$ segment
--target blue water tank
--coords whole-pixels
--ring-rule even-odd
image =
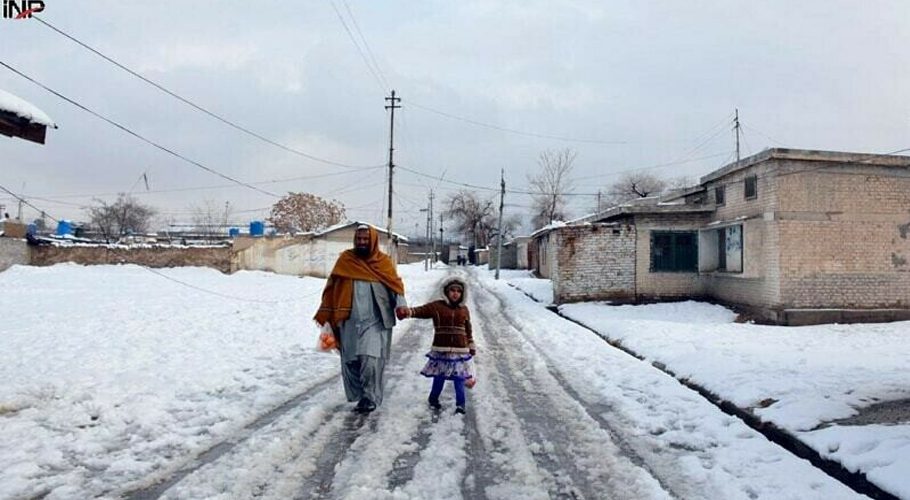
[[[239,236],[240,232],[239,228],[233,227],[229,229],[229,237],[233,238]]]
[[[38,227],[36,223],[31,223],[27,225],[27,234],[34,235],[32,236],[37,235],[38,231]]]
[[[68,235],[72,233],[72,225],[70,221],[66,220],[60,220],[57,225],[56,234],[58,236],[63,236]]]
[[[256,236],[264,236],[265,225],[263,221],[252,221],[250,224],[250,235],[255,237]]]

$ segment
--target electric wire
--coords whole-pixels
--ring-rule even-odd
[[[156,82],[142,75],[76,38],[37,16],[33,18],[50,29],[65,37],[135,77],[154,87],[164,93],[209,116],[237,130],[278,148],[297,155],[314,161],[344,168],[355,169],[369,168],[372,166],[355,166],[319,157],[291,147],[264,136],[244,126],[238,124],[184,97]]]
[[[619,145],[630,144],[630,142],[614,140],[610,141],[604,140],[575,138],[564,136],[537,133],[524,131],[487,123],[459,116],[436,109],[410,100],[408,104],[413,107],[451,119],[467,123],[489,129],[525,136],[571,142],[592,144]]]
[[[354,45],[367,68],[377,83],[380,89],[384,92],[386,91],[385,85],[383,81],[372,66],[351,31],[338,8],[332,0],[329,1],[343,27],[349,38]]]
[[[102,115],[50,88],[42,83],[23,73],[4,62],[0,60],[0,65],[35,84],[45,90],[90,114],[112,125],[130,135],[154,147],[186,162],[194,166],[231,182],[269,196],[280,198],[277,194],[258,188],[250,184],[231,177],[172,150],[153,141],[117,122]]]
[[[31,203],[23,197],[20,196],[15,193],[2,185],[0,185],[0,189],[12,196],[19,202],[35,210],[40,213],[45,214],[55,220],[59,220],[48,212],[38,207]]]
[[[355,29],[361,40],[368,55],[386,88],[392,88],[388,81],[377,60],[369,44],[363,34],[356,19],[347,1],[343,0],[342,1]]]

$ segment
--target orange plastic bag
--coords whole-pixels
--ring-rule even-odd
[[[326,324],[322,328],[318,337],[317,342],[316,349],[321,352],[339,351],[339,347],[336,338],[332,331],[331,327]]]
[[[476,384],[476,376],[470,378],[465,381],[465,386],[470,389],[474,387]]]

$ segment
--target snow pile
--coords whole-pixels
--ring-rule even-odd
[[[900,496],[910,499],[910,423],[906,420],[886,425],[830,425],[833,421],[856,415],[860,409],[878,402],[910,398],[910,370],[905,369],[910,355],[910,322],[877,324],[833,325],[786,327],[734,323],[735,314],[719,306],[694,302],[681,302],[633,306],[614,306],[604,303],[579,303],[560,306],[561,313],[586,325],[611,341],[617,341],[647,360],[662,363],[679,377],[688,379],[742,408],[749,409],[761,418],[789,431],[823,455],[841,463],[850,470],[864,472],[871,481]],[[537,283],[533,290],[545,286]]]

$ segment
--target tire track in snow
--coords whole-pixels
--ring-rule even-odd
[[[292,462],[301,460],[322,465],[331,462],[333,456],[339,461],[346,450],[358,437],[351,432],[359,430],[361,424],[351,412],[343,421],[345,425],[338,425],[338,419],[331,418],[341,412],[348,411],[346,403],[319,407],[318,401],[331,401],[333,397],[339,398],[340,374],[336,372],[249,423],[236,433],[199,453],[176,470],[159,475],[152,484],[122,492],[118,496],[134,500],[156,499],[166,495],[166,491],[178,486],[189,477],[211,468],[242,447],[248,454],[256,451],[243,446],[254,440],[260,447],[259,442],[267,442],[271,435],[286,437],[288,427],[296,430],[294,434],[301,442],[282,444],[286,448],[276,453],[284,458],[282,462],[273,464],[272,471],[262,471],[264,465],[256,468],[266,475],[255,482],[258,486],[248,488],[249,494],[259,497],[268,496],[269,492],[287,481],[288,474],[294,476],[299,475],[288,468],[288,458]],[[393,348],[389,366],[400,364],[402,358],[417,346],[417,334],[412,334],[410,327],[401,336]],[[325,489],[324,484],[331,484],[334,466],[325,470],[318,468],[311,473],[317,477],[298,478],[300,482],[316,485],[317,489]],[[295,428],[295,423],[303,418],[303,413],[312,406],[323,415],[311,424],[311,429]],[[339,450],[331,443],[348,443]],[[326,447],[319,450],[312,449],[314,445],[320,443]],[[312,463],[305,463],[304,469],[312,469]],[[387,387],[391,381],[387,371]]]
[[[390,490],[409,481],[422,450],[428,441],[429,418],[419,418],[418,414],[404,414],[396,409],[396,400],[400,398],[402,391],[411,394],[404,377],[414,377],[405,367],[417,357],[423,357],[420,347],[422,340],[421,330],[414,323],[400,328],[399,339],[395,344],[386,369],[386,392],[384,404],[374,412],[368,415],[350,414],[344,418],[344,424],[328,433],[321,440],[324,444],[311,459],[315,464],[311,473],[300,480],[292,496],[296,498],[326,498],[343,496],[343,490],[351,484],[356,484],[356,464],[360,455],[372,446],[384,448],[382,438],[391,432],[408,430],[410,425],[415,428],[411,434],[412,449],[394,457],[389,466],[388,476],[391,484],[384,485]],[[374,461],[368,469],[372,475],[383,467]]]
[[[683,445],[677,446],[661,444],[649,439],[650,435],[643,435],[639,426],[626,415],[616,412],[609,403],[592,400],[581,395],[558,369],[550,369],[551,374],[568,394],[582,406],[593,419],[614,437],[614,441],[632,461],[645,469],[675,498],[716,498],[718,494],[709,482],[701,478],[694,478],[684,474],[679,466],[680,460],[700,451]],[[523,335],[528,344],[532,346],[551,367],[556,366],[558,362],[549,357],[536,339]],[[654,405],[646,402],[649,394],[641,393],[636,396],[632,388],[625,388],[628,397],[638,399],[647,406],[649,411],[654,409]],[[504,313],[515,323],[522,323],[509,311],[504,308]],[[532,301],[540,303],[537,299],[519,290]],[[501,304],[502,298],[490,289],[490,294],[496,296]],[[659,430],[651,430],[651,434],[658,435]],[[578,324],[575,320],[563,318],[567,321]],[[622,350],[607,342],[613,349]],[[581,325],[584,329],[589,329],[586,325]]]
[[[159,498],[162,494],[185,478],[206,466],[215,462],[238,446],[250,439],[258,431],[270,425],[293,410],[297,409],[304,403],[333,385],[337,383],[338,375],[332,375],[255,419],[233,435],[213,445],[195,456],[176,470],[162,475],[153,480],[152,484],[123,492],[118,495],[132,500],[146,500]]]
[[[523,432],[530,441],[530,451],[544,475],[548,496],[552,498],[631,498],[672,496],[653,476],[640,466],[641,462],[614,443],[613,433],[603,427],[598,419],[592,417],[575,395],[567,391],[564,382],[554,379],[547,364],[535,348],[530,349],[522,334],[503,313],[507,310],[501,299],[475,279],[475,290],[488,292],[473,294],[479,333],[483,332],[482,356],[495,359],[506,389],[501,396],[512,408]]]

